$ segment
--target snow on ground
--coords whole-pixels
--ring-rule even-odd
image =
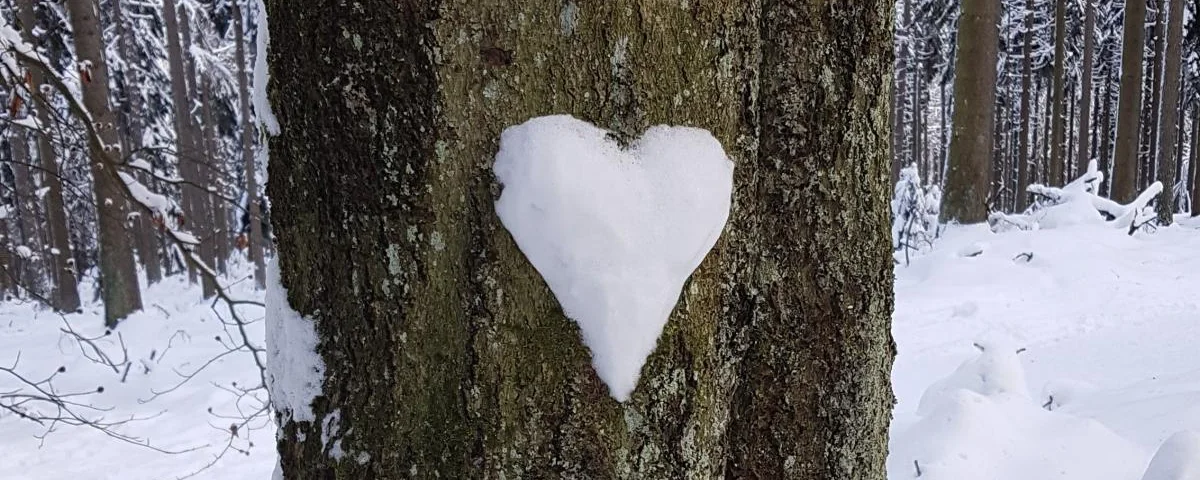
[[[894,333],[899,348],[893,377],[897,398],[889,467],[891,480],[914,479],[919,465],[922,480],[967,479],[1166,480],[1195,480],[1200,467],[1200,435],[1181,431],[1200,431],[1200,254],[1200,223],[1130,237],[1107,226],[1081,225],[1060,229],[992,234],[984,227],[949,228],[929,253],[897,269]],[[155,418],[126,425],[120,431],[149,439],[158,448],[179,449],[209,445],[192,452],[170,456],[112,440],[95,431],[61,426],[39,446],[36,426],[1,412],[0,420],[0,479],[94,479],[153,480],[181,478],[207,464],[228,440],[228,421],[207,412],[228,414],[234,410],[234,397],[211,383],[250,385],[258,379],[252,361],[244,355],[227,356],[186,385],[145,405],[136,401],[179,382],[174,369],[187,373],[223,349],[214,337],[225,334],[210,304],[199,301],[197,291],[176,277],[148,290],[146,311],[132,316],[119,330],[135,363],[124,384],[118,375],[83,359],[76,344],[60,332],[62,318],[26,304],[0,303],[0,365],[8,366],[21,351],[20,370],[36,376],[67,366],[55,384],[64,389],[106,389],[94,399],[115,408],[106,418],[162,413]],[[269,424],[253,432],[248,456],[235,451],[193,479],[266,479],[275,467],[274,433]],[[86,335],[102,334],[100,309],[94,303],[67,320]],[[232,288],[236,295],[256,296],[243,281]],[[260,346],[264,328],[260,321],[251,329]],[[0,374],[0,393],[14,385]],[[115,340],[103,339],[111,352]],[[237,445],[246,446],[244,430]]]
[[[992,234],[984,226],[950,228],[929,254],[897,269],[894,335],[899,348],[893,378],[898,402],[893,423],[889,472],[891,480],[915,478],[918,466],[924,479],[1051,478],[1089,480],[1138,480],[1161,443],[1178,431],[1200,429],[1200,315],[1200,231],[1178,226],[1132,237],[1105,226],[1079,225],[1070,228]],[[1023,391],[1014,394],[981,388],[972,377],[952,374],[961,363],[969,371],[988,356],[972,343],[986,345],[999,340],[1006,345],[1007,362],[991,362],[983,376],[1005,378],[1023,374]],[[923,400],[927,387],[938,381],[959,387],[935,389]],[[983,252],[971,258],[962,252]]]
[[[93,392],[104,386],[104,392],[72,399],[112,410],[101,414],[106,421],[150,417],[116,427],[117,432],[149,441],[154,448],[188,453],[166,454],[109,438],[99,431],[60,425],[42,441],[34,437],[46,429],[0,409],[0,479],[76,479],[167,480],[187,476],[211,462],[230,443],[229,427],[239,406],[249,412],[259,405],[251,399],[237,400],[237,396],[214,385],[230,388],[233,382],[247,387],[259,384],[258,373],[248,353],[240,352],[221,358],[175,390],[143,403],[158,391],[167,390],[226,349],[222,345],[231,341],[216,313],[227,314],[223,306],[200,301],[198,287],[189,287],[183,277],[175,276],[153,286],[143,295],[147,308],[125,320],[113,334],[104,336],[102,306],[92,303],[84,306],[83,313],[63,317],[30,304],[0,303],[0,366],[10,367],[20,355],[17,371],[28,378],[43,378],[62,366],[66,369],[53,380],[59,392]],[[225,453],[224,458],[193,478],[218,479],[268,479],[275,465],[274,426],[265,415],[240,430],[232,444],[234,448]],[[84,337],[102,336],[95,343],[119,362],[122,357],[122,339],[132,364],[127,375],[85,359],[79,343],[59,330],[68,324]],[[250,328],[254,343],[263,346],[262,308],[246,307],[247,316],[257,321]],[[253,280],[241,280],[230,287],[237,298],[261,297],[261,292],[253,292]],[[18,387],[12,377],[0,371],[0,396]],[[86,283],[80,292],[89,299],[93,290]],[[42,414],[54,413],[43,405],[35,408]]]

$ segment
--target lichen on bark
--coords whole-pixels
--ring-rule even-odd
[[[839,452],[837,458],[868,472],[882,472],[883,409],[889,363],[890,268],[885,225],[887,126],[883,118],[891,28],[888,2],[810,2],[803,25],[821,29],[804,62],[782,62],[785,50],[764,55],[763,26],[783,30],[782,16],[765,25],[759,1],[696,1],[464,0],[300,4],[270,0],[272,101],[284,131],[271,142],[270,194],[282,274],[293,309],[315,319],[327,370],[323,395],[312,404],[318,419],[338,410],[342,460],[333,459],[320,436],[321,422],[285,422],[279,448],[284,471],[298,478],[705,478],[783,474],[745,452],[749,435],[801,432],[801,416],[766,416],[782,423],[767,427],[754,417],[769,399],[815,399],[821,412],[863,413],[864,428],[832,439],[861,442],[862,452]],[[496,218],[493,203],[500,190],[490,170],[501,130],[536,116],[567,113],[612,130],[627,142],[655,123],[694,126],[713,131],[737,165],[732,225],[687,284],[629,403],[615,402],[595,374],[576,328]],[[791,382],[784,398],[763,378],[781,365],[755,356],[803,324],[831,336],[821,355],[847,353],[835,366],[868,376],[838,383],[830,396],[805,396],[813,387]],[[784,110],[793,125],[807,128],[791,151],[760,152],[759,124],[773,125]],[[764,107],[760,103],[760,72],[768,66],[811,79]],[[816,362],[789,339],[778,361]],[[829,268],[794,264],[833,252]],[[799,381],[838,373],[828,369],[786,379]],[[845,40],[863,33],[871,41],[860,49]],[[815,131],[827,121],[841,122],[822,135]],[[816,299],[818,294],[835,294],[836,304]],[[849,234],[863,241],[838,246]],[[880,257],[859,263],[865,250]],[[838,202],[861,211],[837,211]]]

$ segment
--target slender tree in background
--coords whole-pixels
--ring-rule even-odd
[[[1121,69],[1119,101],[1117,116],[1117,131],[1113,164],[1112,198],[1119,202],[1131,202],[1136,195],[1141,107],[1142,79],[1142,57],[1145,33],[1146,0],[1128,0],[1126,4]]]
[[[884,479],[893,349],[889,332],[892,269],[888,228],[888,73],[892,67],[891,0],[657,3],[652,10],[633,0],[565,4],[557,0],[510,1],[372,2],[353,10],[331,0],[304,3],[274,0],[269,2],[271,99],[283,129],[271,142],[269,187],[282,283],[291,307],[314,321],[325,370],[323,393],[312,402],[313,422],[279,409],[279,460],[285,478],[695,478]],[[594,372],[577,330],[496,218],[490,161],[503,128],[551,113],[567,113],[632,137],[654,124],[685,124],[711,130],[736,162],[734,207],[723,239],[691,279],[629,402],[614,402]],[[327,454],[335,440],[346,456]],[[692,92],[680,103],[672,92]]]
[[[1029,186],[1031,152],[1030,138],[1032,134],[1031,129],[1031,111],[1032,81],[1033,29],[1034,15],[1033,0],[1026,0],[1025,7],[1025,29],[1023,36],[1021,108],[1019,154],[1017,170],[1016,199],[1015,203],[1016,211],[1024,211],[1028,205],[1028,195],[1025,190]]]
[[[98,221],[99,257],[106,325],[113,326],[129,314],[143,308],[131,242],[125,226],[127,208],[116,171],[105,167],[99,158],[104,152],[93,151],[91,165]],[[67,0],[75,47],[81,73],[83,101],[98,127],[104,148],[119,149],[115,116],[109,105],[108,74],[96,4],[90,0]]]
[[[1181,118],[1179,114],[1179,100],[1182,52],[1183,0],[1168,0],[1169,10],[1167,17],[1167,34],[1165,52],[1161,103],[1158,132],[1159,136],[1158,179],[1164,187],[1157,204],[1158,221],[1162,225],[1171,225],[1175,211],[1174,190],[1176,179],[1175,161],[1177,152],[1177,127]]]
[[[1084,45],[1081,72],[1082,77],[1080,89],[1081,93],[1081,98],[1079,102],[1078,127],[1078,144],[1076,165],[1078,176],[1086,173],[1091,156],[1090,149],[1091,145],[1093,77],[1095,52],[1095,31],[1096,15],[1094,3],[1097,0],[1084,0],[1085,17],[1083,29]]]
[[[256,285],[260,288],[265,288],[266,284],[262,226],[257,177],[253,144],[254,125],[251,120],[249,76],[245,51],[246,47],[244,18],[240,0],[234,0],[233,5],[234,32],[235,38],[235,56],[237,67],[239,110],[241,121],[241,157],[245,178],[245,194],[249,200],[246,205],[249,222],[246,244],[248,255],[255,268],[254,274]]]
[[[1145,88],[1148,92],[1148,97],[1143,101],[1142,122],[1143,131],[1142,144],[1143,148],[1139,151],[1140,157],[1137,188],[1144,189],[1156,179],[1155,170],[1159,148],[1159,122],[1162,104],[1162,92],[1165,49],[1166,24],[1165,0],[1155,0],[1154,22],[1151,28],[1152,33],[1149,40],[1152,46],[1152,54],[1149,64],[1145,66],[1146,75]]]
[[[133,154],[143,148],[147,123],[136,116],[146,111],[144,99],[137,93],[136,86],[144,81],[135,68],[127,68],[122,72],[125,89],[120,99],[120,108],[116,108],[121,127],[121,138],[123,151]],[[163,277],[155,233],[152,228],[152,220],[140,214],[131,220],[132,226],[131,234],[135,238],[137,253],[145,272],[149,284],[158,283]],[[136,58],[133,47],[135,33],[128,26],[124,18],[124,7],[120,0],[111,0],[110,6],[116,33],[116,39],[121,58],[126,59]],[[143,183],[149,183],[151,175],[145,172],[138,172],[136,178]]]
[[[1191,206],[1190,211],[1192,216],[1200,216],[1200,102],[1195,102],[1196,106],[1193,109],[1193,123],[1191,152],[1189,164],[1189,168],[1191,179]]]
[[[37,130],[37,149],[43,184],[46,189],[45,208],[50,249],[48,251],[52,269],[50,277],[54,282],[54,292],[51,297],[57,310],[68,312],[76,311],[80,306],[80,298],[77,285],[76,274],[69,237],[69,229],[64,208],[63,189],[57,156],[49,135],[43,130]],[[22,25],[22,38],[32,46],[40,43],[33,35],[33,28],[37,23],[34,8],[34,0],[16,0]],[[49,111],[50,107],[40,89],[29,92],[36,99],[28,105],[42,125],[50,125]],[[40,69],[28,68],[30,84],[41,85],[45,83]]]
[[[1067,0],[1056,0],[1056,7],[1054,36],[1055,40],[1053,76],[1053,87],[1051,118],[1052,125],[1051,154],[1047,166],[1047,184],[1055,186],[1063,185],[1066,160],[1065,144],[1066,120],[1066,106],[1065,66],[1066,18]]]
[[[988,211],[987,201],[990,170],[989,163],[993,142],[993,122],[998,46],[998,22],[1000,15],[1000,2],[988,0],[964,0],[959,24],[958,43],[955,71],[953,132],[950,143],[949,166],[941,211],[942,222],[978,223],[986,220]]]

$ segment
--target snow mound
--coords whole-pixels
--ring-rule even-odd
[[[1003,339],[976,340],[975,345],[980,352],[978,356],[963,363],[954,373],[932,385],[921,398],[918,408],[918,415],[927,415],[939,408],[939,404],[951,396],[950,391],[963,390],[974,392],[984,396],[1010,396],[1023,399],[1029,399],[1025,376],[1018,357],[1018,348]]]
[[[277,412],[289,412],[295,421],[314,421],[311,405],[312,400],[322,393],[325,365],[316,351],[318,341],[312,320],[303,317],[292,309],[288,303],[286,290],[281,284],[277,261],[273,258],[267,265],[266,319],[266,334],[268,386],[271,401]]]
[[[1098,170],[1097,161],[1089,162],[1087,173],[1059,189],[1039,184],[1028,185],[1027,192],[1034,195],[1035,201],[1028,213],[1011,215],[1000,212],[990,213],[988,222],[993,231],[1053,229],[1092,224],[1107,225],[1132,232],[1155,217],[1153,210],[1146,207],[1162,192],[1163,185],[1159,182],[1154,182],[1131,203],[1123,205],[1097,194],[1099,186],[1104,181],[1104,174]]]
[[[1075,480],[1120,479],[1136,478],[1145,462],[1145,456],[1139,448],[1093,420],[1045,410],[1028,398],[1024,376],[1016,351],[1006,342],[979,343],[980,356],[966,362],[952,375],[933,385],[922,398],[917,423],[892,438],[888,462],[889,478],[920,478],[924,480],[994,480],[1021,478],[1050,478]]]
[[[1154,456],[1142,479],[1143,480],[1200,480],[1200,432],[1190,431],[1183,431],[1173,435],[1165,441]]]
[[[568,115],[538,117],[503,131],[493,170],[504,191],[495,205],[499,218],[556,296],[566,315],[578,324],[597,373],[618,401],[627,401],[636,385],[641,367],[653,349],[688,277],[712,248],[726,224],[731,202],[733,166],[719,142],[706,130],[684,127],[654,126],[627,149],[622,149],[604,130]]]

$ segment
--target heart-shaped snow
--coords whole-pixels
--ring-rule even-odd
[[[578,323],[584,341],[591,351],[595,369],[618,402],[627,400],[636,385],[641,368],[654,347],[688,277],[696,269],[720,236],[730,211],[733,165],[718,142],[708,131],[696,128],[653,126],[629,148],[623,150],[604,130],[567,115],[537,117],[503,132],[493,171],[504,189],[496,205],[499,218],[554,293],[567,316]]]

